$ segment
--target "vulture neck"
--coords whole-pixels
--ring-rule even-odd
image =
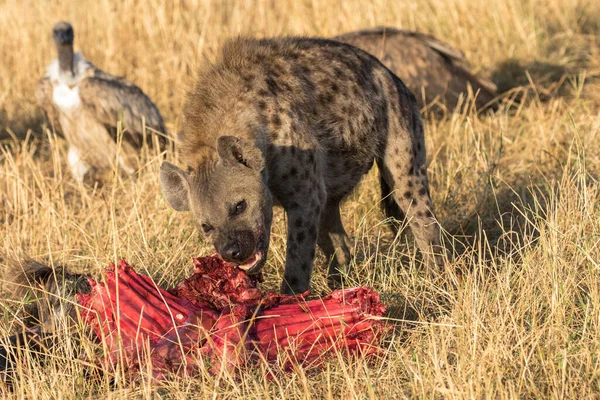
[[[57,46],[59,66],[59,72],[61,77],[64,77],[70,80],[75,77],[74,66],[74,59],[73,44],[62,44]]]

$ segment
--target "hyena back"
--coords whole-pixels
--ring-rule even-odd
[[[349,241],[341,221],[340,203],[353,189],[376,161],[380,170],[383,204],[387,215],[401,221],[407,218],[416,241],[429,263],[440,263],[440,228],[435,218],[427,180],[423,126],[415,98],[401,81],[372,56],[352,46],[328,40],[302,38],[256,39],[241,38],[227,42],[217,61],[204,67],[184,106],[184,121],[178,149],[187,167],[187,172],[167,162],[161,166],[161,186],[167,200],[176,211],[191,211],[197,224],[224,258],[251,272],[257,271],[264,263],[269,243],[273,202],[284,206],[288,225],[286,263],[282,291],[299,293],[308,289],[317,242],[331,262],[329,274],[336,281],[338,266],[348,264],[350,258]]]

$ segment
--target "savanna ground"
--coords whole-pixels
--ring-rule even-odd
[[[59,18],[73,22],[77,45],[93,63],[112,73],[123,75],[140,85],[159,106],[172,133],[178,131],[183,96],[200,61],[212,58],[224,39],[241,33],[260,36],[294,34],[327,36],[360,28],[385,25],[428,32],[464,50],[473,70],[493,79],[506,94],[498,113],[479,116],[469,110],[434,119],[425,113],[429,172],[434,201],[451,257],[444,274],[438,280],[427,276],[421,269],[409,236],[393,238],[380,215],[377,174],[373,171],[344,206],[345,226],[355,241],[356,263],[349,271],[349,283],[375,286],[389,305],[398,328],[386,342],[386,356],[372,362],[336,356],[321,369],[303,368],[266,380],[264,365],[237,375],[210,375],[206,369],[199,376],[155,384],[143,379],[130,384],[114,374],[85,376],[89,366],[83,357],[73,357],[73,343],[68,339],[41,364],[26,356],[20,364],[12,392],[0,385],[3,395],[30,398],[210,397],[215,398],[384,398],[399,397],[458,398],[573,398],[600,397],[600,182],[600,2],[580,0],[518,0],[332,1],[328,0],[286,1],[78,1],[48,2],[5,0],[0,3],[0,221],[1,255],[23,254],[52,263],[64,263],[76,270],[97,274],[110,262],[122,257],[167,288],[190,273],[191,257],[209,253],[211,249],[199,239],[187,214],[173,213],[159,192],[158,158],[152,155],[134,180],[116,175],[103,186],[81,186],[72,179],[66,166],[65,140],[48,129],[34,103],[34,84],[54,55],[49,30]],[[284,214],[277,212],[264,288],[275,289],[282,278],[285,236]],[[20,302],[5,300],[0,337],[18,331]],[[324,259],[320,256],[313,280],[316,293],[326,292]],[[520,105],[510,99],[521,96]],[[176,162],[176,154],[166,156]]]

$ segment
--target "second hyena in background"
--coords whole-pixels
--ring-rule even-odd
[[[187,172],[166,161],[161,167],[161,186],[166,199],[175,210],[191,212],[198,226],[226,261],[235,263],[252,273],[261,268],[265,261],[269,244],[273,202],[282,205],[286,211],[288,228],[286,262],[282,291],[299,293],[308,290],[317,243],[332,262],[329,273],[334,279],[339,278],[338,266],[350,262],[349,240],[341,222],[340,202],[353,190],[376,161],[381,172],[382,204],[387,215],[401,222],[407,218],[416,241],[429,264],[441,263],[440,230],[431,202],[427,177],[423,125],[415,97],[402,82],[374,57],[354,47],[334,41],[304,38],[254,39],[242,38],[230,41],[224,46],[217,61],[204,67],[186,101],[183,126],[178,149],[187,167]]]
[[[463,52],[430,35],[418,32],[397,29],[389,27],[378,27],[340,34],[332,39],[353,45],[377,57],[387,67],[400,78],[415,95],[420,107],[430,106],[451,112],[462,105],[469,104],[466,100],[470,91],[476,96],[474,103],[476,109],[480,111],[491,110],[495,111],[499,108],[496,102],[497,87],[493,82],[480,75],[473,75],[469,69]]]

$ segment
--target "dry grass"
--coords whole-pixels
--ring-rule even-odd
[[[4,395],[28,398],[132,397],[209,398],[388,398],[395,397],[464,398],[583,398],[600,396],[600,199],[600,95],[600,44],[600,3],[592,0],[452,0],[343,2],[326,0],[249,2],[184,0],[172,2],[125,0],[121,1],[33,2],[6,0],[0,4],[0,141],[0,253],[9,254],[20,251],[50,262],[65,262],[77,270],[98,273],[109,261],[123,258],[167,287],[190,273],[190,258],[211,251],[198,238],[187,215],[172,212],[163,199],[158,188],[158,159],[151,157],[136,179],[124,180],[117,176],[102,187],[79,186],[67,173],[65,141],[45,129],[33,101],[34,82],[54,55],[48,34],[56,19],[70,19],[76,30],[76,43],[96,65],[137,82],[157,103],[173,132],[178,128],[182,96],[199,61],[213,55],[225,38],[242,33],[264,36],[283,34],[330,35],[358,28],[383,24],[429,32],[463,49],[475,70],[491,76],[503,90],[524,84],[528,100],[487,117],[468,112],[453,114],[442,120],[427,121],[428,162],[434,200],[453,258],[443,278],[435,282],[421,272],[408,239],[391,237],[378,210],[378,184],[374,170],[344,207],[347,230],[356,240],[357,262],[349,272],[350,281],[374,286],[392,306],[393,316],[413,321],[401,323],[385,357],[371,365],[363,360],[332,359],[323,370],[303,369],[265,381],[263,367],[244,372],[243,378],[207,374],[160,384],[86,377],[84,359],[73,357],[73,344],[67,339],[43,365],[24,356],[12,393],[0,387]],[[278,211],[264,287],[275,288],[282,275],[285,232],[282,213]],[[16,331],[18,303],[6,301],[0,337]],[[325,290],[324,268],[318,266],[314,279],[316,291]]]

